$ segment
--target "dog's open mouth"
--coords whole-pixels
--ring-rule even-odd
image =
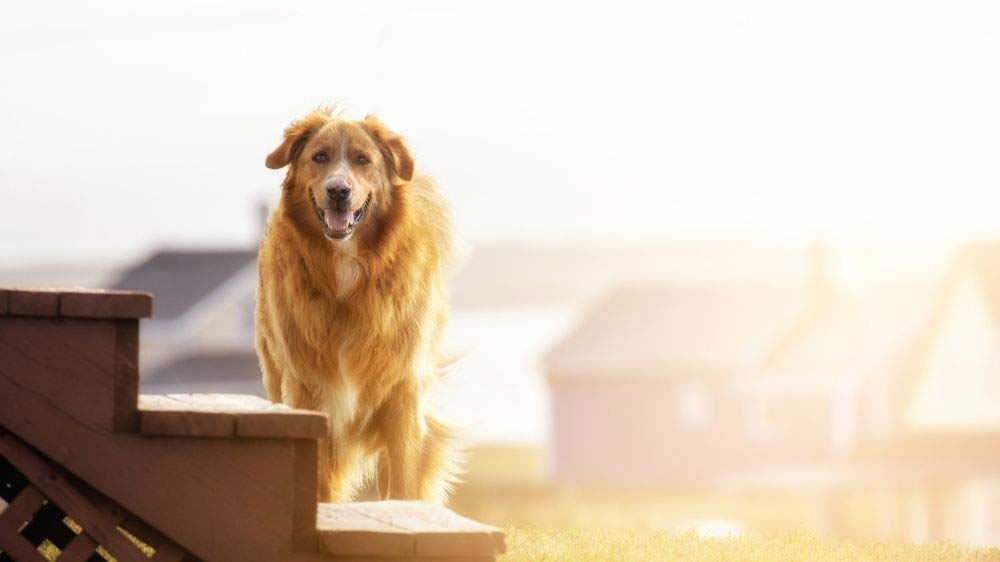
[[[316,208],[317,215],[323,224],[325,233],[327,237],[332,239],[341,240],[352,234],[354,229],[364,217],[371,200],[370,194],[364,204],[356,211],[352,211],[349,206],[340,204],[334,206],[334,208],[322,209],[317,205]]]

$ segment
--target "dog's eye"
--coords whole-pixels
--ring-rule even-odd
[[[312,156],[312,160],[317,163],[325,163],[329,161],[329,155],[325,152],[318,152]]]
[[[370,159],[366,156],[364,154],[360,154],[356,156],[355,160],[355,164],[364,166],[370,163]]]

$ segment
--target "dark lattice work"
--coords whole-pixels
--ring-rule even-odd
[[[42,562],[54,560],[61,562],[148,561],[163,562],[189,562],[198,560],[177,545],[50,461],[0,427],[0,543],[0,562]]]

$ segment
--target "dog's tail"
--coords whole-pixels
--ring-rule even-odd
[[[421,478],[419,494],[421,498],[438,503],[445,503],[456,484],[460,483],[465,461],[465,453],[459,449],[455,432],[452,428],[432,414],[426,414],[425,419],[427,430],[423,443],[420,471]]]

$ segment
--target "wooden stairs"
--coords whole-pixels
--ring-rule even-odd
[[[446,508],[418,502],[367,502],[317,505],[317,439],[326,433],[326,417],[316,412],[292,409],[250,396],[209,394],[156,396],[138,395],[139,320],[152,314],[152,298],[148,294],[70,290],[0,290],[0,562],[55,559],[59,561],[141,560],[270,561],[488,561],[505,551],[504,537],[497,529],[460,517]]]

